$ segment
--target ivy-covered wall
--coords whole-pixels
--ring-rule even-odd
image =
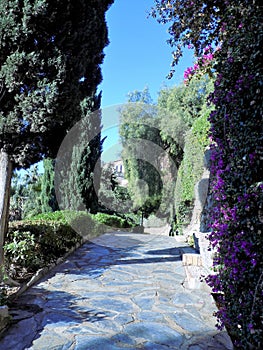
[[[193,210],[195,195],[195,184],[201,179],[204,169],[204,153],[209,144],[209,139],[208,135],[209,129],[209,124],[206,113],[194,121],[192,128],[187,132],[185,138],[184,156],[178,171],[177,179],[175,189],[175,204],[176,216],[175,229],[182,233],[184,229],[190,222]]]

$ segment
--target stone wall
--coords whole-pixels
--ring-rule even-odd
[[[209,233],[210,215],[211,209],[213,204],[212,201],[212,197],[210,191],[210,173],[209,169],[210,165],[210,152],[209,150],[205,152],[204,161],[204,171],[201,180],[196,184],[195,189],[195,199],[193,212],[190,224],[187,229],[187,233],[194,236],[195,249],[201,255],[202,265],[210,272],[208,273],[213,273],[213,257],[215,253],[209,246],[209,241],[207,237]]]
[[[199,253],[200,254],[202,261],[202,265],[210,274],[214,273],[213,268],[213,258],[215,254],[215,250],[213,250],[210,246],[209,241],[207,238],[207,234],[208,236],[209,232],[198,232],[196,233],[195,234],[197,241],[198,239]]]
[[[203,221],[203,213],[206,208],[207,204],[207,200],[209,193],[210,172],[209,170],[210,162],[209,160],[210,156],[210,152],[208,149],[205,153],[204,158],[204,170],[202,176],[200,180],[195,186],[195,191],[194,196],[195,198],[193,211],[191,221],[185,231],[187,233],[191,233],[198,232],[200,231],[200,227],[203,226],[202,219]]]

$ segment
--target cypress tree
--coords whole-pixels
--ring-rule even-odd
[[[42,212],[50,212],[55,211],[59,209],[55,194],[54,183],[54,178],[55,174],[54,170],[55,162],[53,159],[49,158],[45,159],[43,163],[44,168],[44,172],[41,183],[41,197],[40,195],[41,203],[41,208]]]
[[[54,158],[63,139],[70,128],[79,120],[84,117],[81,105],[88,99],[96,97],[96,89],[102,79],[100,68],[104,56],[103,51],[108,42],[105,13],[114,0],[89,1],[81,0],[33,0],[29,1],[7,0],[1,0],[0,6],[0,153],[0,265],[3,265],[3,245],[7,224],[10,193],[10,183],[13,169],[29,166],[45,157]]]

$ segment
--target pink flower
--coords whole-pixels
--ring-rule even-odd
[[[189,67],[185,70],[184,74],[184,78],[185,82],[189,79],[194,72],[194,68],[193,67]]]
[[[211,45],[208,46],[204,48],[204,52],[207,52],[211,50]]]

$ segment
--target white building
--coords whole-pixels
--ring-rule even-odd
[[[126,187],[128,183],[128,182],[124,177],[125,171],[123,163],[124,162],[120,159],[113,161],[109,163],[105,163],[104,166],[112,166],[112,170],[114,171],[117,177],[118,183],[119,181],[120,186]]]

